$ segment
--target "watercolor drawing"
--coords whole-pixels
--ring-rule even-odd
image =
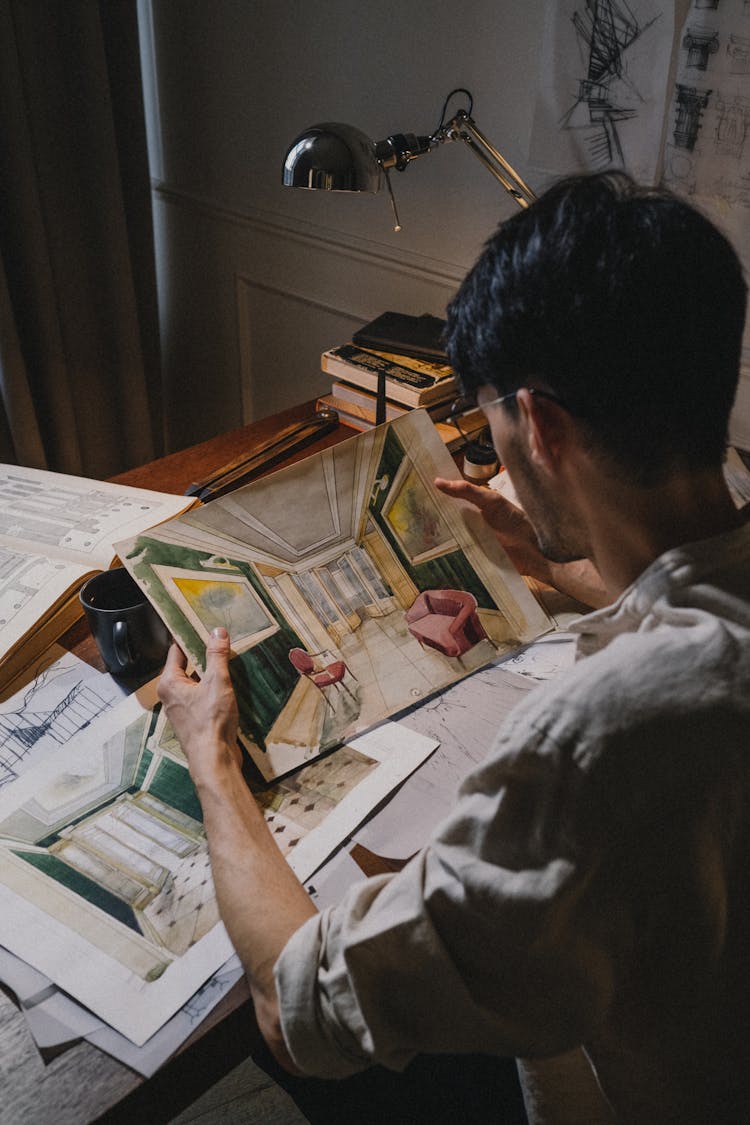
[[[242,742],[265,780],[281,776],[551,628],[549,620],[472,507],[443,497],[433,486],[435,476],[456,476],[458,471],[424,411],[415,411],[226,495],[117,546],[118,553],[200,672],[211,628],[220,623],[229,629],[234,654],[230,666],[239,706]]]
[[[133,1041],[143,1041],[177,1010],[232,953],[219,918],[200,804],[174,731],[156,700],[156,680],[92,722],[62,755],[52,755],[0,792],[0,945],[23,957]],[[387,724],[360,741],[359,747],[343,746],[273,785],[249,784],[280,851],[300,879],[307,879],[378,804],[435,748],[435,741]]]
[[[70,899],[76,902],[79,923],[88,941],[105,949],[111,948],[112,935],[124,928],[134,940],[123,943],[125,965],[145,980],[156,980],[168,966],[218,922],[200,806],[181,751],[157,705],[116,730],[71,769],[62,762],[48,772],[27,800],[20,799],[0,821],[3,863],[17,869],[17,880],[26,886],[30,898],[48,914],[62,918],[70,911]]]
[[[421,563],[456,549],[457,545],[446,523],[441,517],[437,506],[416,470],[407,461],[401,467],[386,497],[383,507],[383,516],[411,564]]]

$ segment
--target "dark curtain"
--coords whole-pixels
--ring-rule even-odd
[[[0,461],[103,479],[161,454],[163,437],[154,251],[136,4],[127,0],[0,0]]]

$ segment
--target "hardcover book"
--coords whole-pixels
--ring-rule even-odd
[[[334,380],[331,385],[331,395],[340,401],[354,404],[365,411],[367,417],[375,418],[377,401],[377,396],[373,393],[355,385],[339,380]],[[425,408],[434,422],[444,420],[450,413],[453,402],[453,397],[429,405]],[[387,420],[390,421],[406,412],[411,408],[399,403],[386,399]]]
[[[431,412],[427,411],[439,436],[449,451],[456,452],[466,446],[466,437],[473,438],[487,428],[486,418],[479,409],[468,417],[462,417],[460,429],[449,420],[435,419]],[[316,408],[334,409],[340,422],[358,431],[362,431],[375,427],[375,408],[370,409],[332,393],[318,398]],[[409,409],[390,403],[386,403],[386,421],[391,421],[403,415]]]
[[[412,356],[438,362],[447,362],[443,338],[446,320],[427,314],[416,316],[387,310],[353,334],[353,342],[361,347]]]
[[[77,594],[85,580],[98,571],[108,569],[116,560],[113,542],[181,513],[196,502],[191,498],[13,465],[1,465],[0,470],[0,697],[13,690],[13,683],[38,656],[83,614]]]
[[[385,375],[386,398],[411,408],[430,405],[449,399],[457,393],[457,384],[453,371],[447,364],[428,361],[401,355],[363,349],[352,343],[340,345],[325,351],[321,358],[321,369],[335,378],[361,387],[373,393],[377,391],[379,371]]]

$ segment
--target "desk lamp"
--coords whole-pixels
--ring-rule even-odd
[[[463,141],[522,209],[527,207],[537,198],[532,190],[479,129],[472,117],[473,97],[467,89],[457,87],[446,96],[439,125],[431,134],[396,133],[381,141],[373,142],[360,130],[352,125],[337,123],[323,123],[306,128],[293,142],[285,155],[282,176],[284,186],[332,191],[379,192],[385,180],[394,216],[394,230],[400,231],[401,227],[389,175],[391,168],[403,172],[409,163],[448,142]],[[376,401],[376,425],[385,421],[385,375],[379,371]],[[462,108],[446,121],[448,106],[452,98],[461,93],[468,99],[468,108]]]

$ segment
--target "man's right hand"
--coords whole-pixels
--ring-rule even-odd
[[[237,767],[241,766],[242,756],[237,744],[238,710],[229,674],[230,640],[226,629],[218,628],[212,632],[206,647],[206,670],[199,682],[187,674],[187,658],[175,643],[171,646],[158,687],[158,694],[189,764],[191,775],[197,785],[207,776],[229,763]]]

